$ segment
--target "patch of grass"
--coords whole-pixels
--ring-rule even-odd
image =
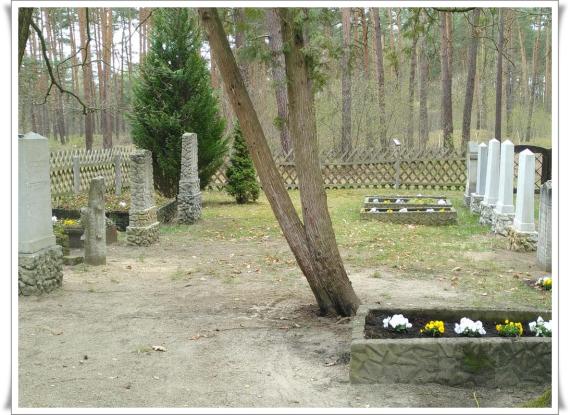
[[[176,271],[170,274],[170,278],[172,281],[176,281],[180,280],[189,279],[190,271],[188,270],[184,270],[180,268],[179,267]]]
[[[151,353],[153,349],[149,346],[145,345],[140,345],[136,347],[136,348],[133,352],[133,353],[142,354],[147,354]]]
[[[543,394],[536,398],[524,403],[521,407],[528,408],[550,408],[552,405],[552,393],[551,389],[547,389]]]

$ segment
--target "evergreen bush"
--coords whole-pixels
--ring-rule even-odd
[[[242,132],[237,121],[234,126],[233,133],[234,141],[232,154],[230,158],[230,163],[226,170],[227,181],[226,190],[230,195],[234,196],[238,204],[243,204],[248,202],[257,200],[260,192],[260,187],[257,181],[255,169],[247,148]]]

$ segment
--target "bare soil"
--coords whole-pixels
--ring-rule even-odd
[[[351,328],[350,319],[319,317],[308,285],[298,269],[283,238],[269,237],[233,240],[211,240],[193,237],[193,227],[186,232],[174,234],[162,231],[160,244],[149,248],[128,247],[121,244],[109,246],[107,265],[98,267],[65,267],[63,288],[46,296],[19,298],[18,401],[20,407],[414,407],[514,407],[544,391],[522,385],[512,389],[455,388],[434,384],[351,385],[347,379]],[[455,290],[442,278],[413,277],[393,268],[356,269],[349,266],[350,278],[363,303],[379,302],[384,305],[465,304],[476,293]],[[160,346],[166,351],[155,351],[152,346]]]

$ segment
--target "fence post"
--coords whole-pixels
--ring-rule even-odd
[[[117,154],[114,158],[115,180],[115,195],[119,197],[122,191],[122,182],[121,161],[121,155]]]
[[[399,140],[397,139],[392,139],[392,141],[395,146],[395,170],[394,187],[395,189],[399,189],[400,183],[400,148],[401,144]]]
[[[79,194],[80,192],[80,184],[81,186],[80,177],[80,169],[79,156],[75,155],[72,160],[73,160],[73,176],[74,190],[74,194]]]

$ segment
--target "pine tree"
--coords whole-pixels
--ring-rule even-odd
[[[217,99],[214,97],[206,61],[200,55],[201,40],[198,25],[187,9],[164,8],[153,10],[153,24],[149,40],[150,46],[140,67],[140,74],[134,85],[133,107],[131,116],[133,142],[139,147],[150,150],[153,155],[154,182],[157,189],[166,196],[172,197],[177,194],[180,175],[181,139],[184,132],[195,132],[198,138],[198,163],[200,183],[202,188],[206,186],[214,173],[223,164],[223,157],[227,150],[227,141],[223,136],[225,123],[219,114]]]
[[[226,170],[227,181],[226,190],[230,195],[234,196],[238,204],[243,204],[248,202],[257,200],[260,192],[260,187],[256,178],[256,173],[253,162],[250,156],[238,122],[234,124],[233,134],[234,138],[232,157],[230,159],[230,164]]]

